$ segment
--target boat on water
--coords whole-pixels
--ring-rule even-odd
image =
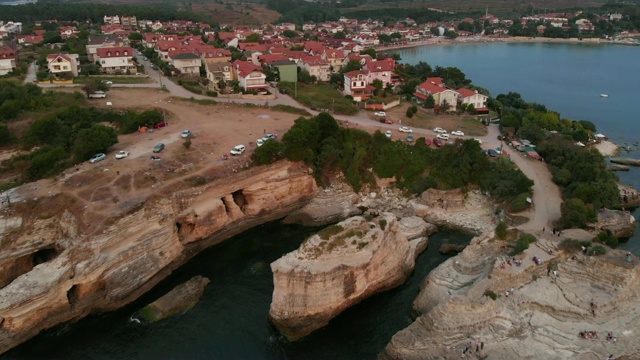
[[[610,96],[607,94],[600,94],[600,97],[607,98]]]

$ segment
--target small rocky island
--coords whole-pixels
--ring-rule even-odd
[[[426,236],[435,231],[435,227],[416,217],[409,218],[398,221],[394,215],[386,213],[380,216],[370,219],[360,216],[353,217],[326,228],[309,238],[296,250],[284,256],[271,264],[274,278],[274,291],[269,317],[274,325],[290,339],[298,339],[327,324],[330,320],[349,307],[374,294],[402,284],[413,271],[417,255],[425,249],[428,243]]]

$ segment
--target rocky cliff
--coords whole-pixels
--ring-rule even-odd
[[[165,196],[155,196],[99,223],[84,223],[85,215],[92,210],[82,206],[70,195],[63,193],[15,204],[0,217],[1,234],[0,249],[0,352],[3,352],[35,335],[42,330],[67,321],[78,319],[90,313],[116,309],[132,301],[148,290],[199,251],[259,224],[281,218],[307,203],[317,191],[314,179],[304,165],[283,161],[269,166],[253,168],[201,187],[173,193],[167,188]]]
[[[326,228],[308,239],[296,250],[288,254],[271,264],[274,278],[274,291],[269,316],[274,325],[290,339],[300,338],[323,326],[344,310],[373,294],[399,285],[405,281],[415,267],[415,257],[426,248],[427,240],[424,236],[430,228],[423,220],[415,218],[400,223],[393,214],[386,213],[369,221],[363,217],[357,216]]]
[[[640,307],[636,304],[640,291],[640,268],[638,259],[618,250],[610,250],[606,255],[593,257],[583,254],[579,248],[572,250],[547,234],[538,234],[538,241],[517,257],[507,256],[509,249],[503,240],[496,239],[490,231],[475,238],[463,252],[443,263],[428,275],[414,304],[417,318],[410,326],[396,334],[380,356],[381,359],[451,359],[463,356],[468,358],[523,359],[602,359],[613,353],[617,357],[640,358],[636,335],[640,330]],[[541,265],[536,265],[532,260],[533,255],[541,259]],[[476,343],[484,346],[476,351]],[[463,354],[470,343],[471,350]]]

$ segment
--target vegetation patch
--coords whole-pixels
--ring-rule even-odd
[[[500,222],[497,226],[495,230],[496,235],[499,239],[503,240],[506,238],[507,234],[507,224],[503,222]]]
[[[608,231],[603,231],[598,234],[593,240],[595,242],[603,243],[604,244],[611,248],[615,248],[618,246],[619,242],[618,238],[614,236],[611,232],[612,231],[606,230]]]
[[[583,247],[588,248],[593,244],[589,241],[581,241],[574,239],[564,239],[558,246],[560,249],[569,252],[574,252],[582,250]]]
[[[275,111],[283,112],[301,115],[304,116],[311,116],[311,115],[307,110],[287,105],[277,104],[279,105],[272,106],[271,109]]]
[[[386,219],[381,219],[379,222],[380,228],[384,231],[386,227],[387,223]]]
[[[73,84],[83,84],[90,83],[97,80],[103,82],[110,81],[114,84],[139,84],[148,83],[149,81],[148,76],[113,76],[87,77],[89,76],[81,77],[83,76],[73,78]]]
[[[483,295],[492,299],[492,300],[496,300],[497,299],[497,295],[494,291],[486,289]]]
[[[528,249],[529,245],[537,241],[537,240],[533,235],[527,234],[523,234],[517,240],[513,250],[511,251],[510,256],[514,256],[519,254],[523,252],[527,249]]]
[[[605,250],[607,249],[600,245],[594,245],[587,253],[588,255],[597,256],[601,255],[605,255],[607,251]]]
[[[183,101],[187,101],[193,103],[201,105],[216,105],[217,103],[217,101],[210,99],[196,99],[192,97],[190,98],[177,98]]]
[[[329,240],[332,236],[344,231],[344,229],[341,225],[335,224],[327,227],[319,231],[318,234],[319,237],[324,240]]]
[[[358,112],[358,109],[351,99],[346,98],[337,90],[333,88],[328,84],[307,84],[299,83],[296,91],[294,83],[284,82],[280,82],[278,87],[286,89],[288,93],[295,97],[296,100],[308,107],[320,111],[333,112],[337,114],[354,115]]]

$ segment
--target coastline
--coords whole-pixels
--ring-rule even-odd
[[[472,44],[511,43],[553,43],[576,44],[587,44],[591,45],[608,44],[624,44],[596,38],[578,39],[580,38],[568,38],[570,39],[560,38],[532,37],[502,37],[498,38],[480,37],[459,37],[455,39],[444,39],[436,38],[420,41],[388,46],[377,46],[373,48],[378,52],[403,49],[426,46],[452,46]]]
[[[601,153],[603,157],[612,157],[616,156],[620,153],[621,147],[613,142],[608,140],[605,140],[595,145],[595,148]]]

